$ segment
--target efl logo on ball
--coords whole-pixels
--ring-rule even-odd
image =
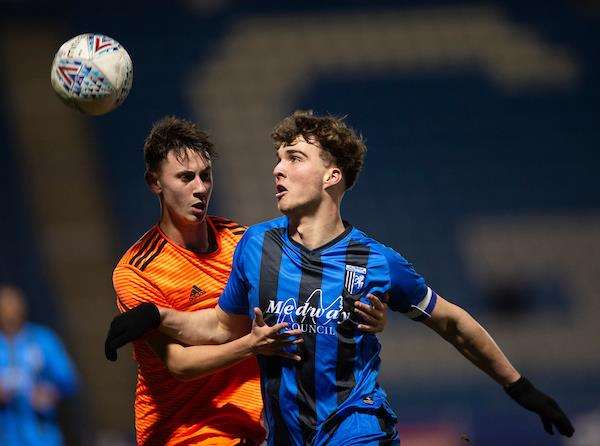
[[[79,35],[69,40],[60,47],[55,56],[51,71],[51,83],[58,96],[68,105],[90,115],[99,115],[107,113],[119,106],[126,98],[132,86],[133,74],[133,68],[131,59],[125,48],[115,40],[105,35],[88,33]]]

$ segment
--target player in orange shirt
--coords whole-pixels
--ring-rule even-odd
[[[113,277],[118,309],[122,312],[148,302],[164,307],[185,311],[194,311],[215,306],[229,275],[235,247],[246,228],[225,218],[206,216],[212,189],[212,162],[214,148],[206,135],[194,123],[168,116],[155,124],[145,142],[146,180],[152,192],[160,198],[161,220],[129,249],[116,266]],[[283,351],[283,347],[294,340],[293,330],[284,335],[277,334],[281,327],[257,326],[256,321],[250,334],[223,345],[193,346],[195,358],[182,354],[183,345],[157,331],[134,343],[134,353],[138,366],[135,407],[136,437],[139,445],[219,445],[260,444],[266,437],[261,422],[262,403],[257,362],[253,356],[257,353],[293,356]],[[381,319],[368,328],[382,329],[385,319]]]

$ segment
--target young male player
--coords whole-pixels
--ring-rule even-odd
[[[342,220],[339,209],[345,192],[353,185],[362,166],[366,149],[361,139],[340,120],[333,117],[317,117],[307,112],[296,112],[278,125],[273,134],[278,161],[274,171],[277,204],[284,217],[249,227],[236,248],[231,275],[215,310],[187,314],[149,306],[126,313],[119,321],[121,340],[114,342],[114,334],[109,333],[109,341],[114,348],[148,328],[136,321],[137,314],[144,312],[154,314],[155,322],[162,321],[161,330],[189,344],[224,341],[247,333],[248,318],[253,316],[262,324],[262,314],[274,323],[287,322],[291,329],[303,331],[304,344],[292,345],[290,353],[302,356],[300,363],[274,356],[260,356],[261,381],[270,445],[290,444],[301,445],[397,444],[396,417],[377,381],[380,345],[375,336],[357,331],[357,313],[366,306],[359,300],[368,292],[387,297],[389,307],[427,325],[452,344],[468,359],[506,389],[509,395],[524,407],[538,414],[549,434],[555,426],[562,435],[572,436],[574,428],[555,401],[538,390],[514,368],[487,332],[464,310],[439,296],[400,254],[376,241]]]
[[[115,268],[113,278],[119,311],[124,311],[145,302],[185,311],[213,308],[229,274],[232,253],[246,228],[232,221],[206,216],[212,189],[211,161],[214,155],[214,149],[206,134],[190,122],[169,116],[155,124],[145,141],[144,150],[147,182],[152,192],[159,197],[161,208],[160,222],[152,228],[126,252]],[[153,334],[145,339],[134,342],[134,352],[138,367],[135,406],[136,439],[138,444],[199,444],[209,441],[213,444],[238,444],[242,439],[253,444],[260,444],[265,434],[260,422],[262,403],[257,397],[259,389],[256,360],[248,359],[232,367],[198,380],[184,382],[172,376],[186,377],[187,367],[173,368],[171,364],[182,345],[164,335]]]
[[[160,198],[161,220],[128,250],[116,266],[113,277],[119,311],[125,311],[145,302],[184,311],[191,311],[214,307],[229,276],[234,249],[246,228],[227,219],[206,215],[213,186],[212,172],[213,146],[206,135],[193,123],[174,117],[166,117],[155,124],[145,142],[144,149],[147,182],[152,192]],[[282,325],[271,327],[255,325],[254,330],[245,325],[246,335],[226,344],[185,348],[173,339],[156,332],[133,344],[138,365],[135,410],[137,443],[150,445],[201,444],[259,444],[264,439],[265,433],[260,421],[262,406],[256,360],[250,357],[257,353],[290,356],[279,348],[288,342],[289,335],[276,336]],[[383,322],[381,317],[370,329],[380,330]],[[209,373],[231,366],[216,373]]]

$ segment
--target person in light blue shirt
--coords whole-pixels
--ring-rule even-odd
[[[77,376],[74,366],[58,336],[48,328],[26,320],[27,309],[23,293],[16,287],[8,285],[0,285],[0,444],[4,446],[57,446],[63,444],[62,434],[56,419],[56,409],[59,402],[65,397],[73,395],[77,389]]]

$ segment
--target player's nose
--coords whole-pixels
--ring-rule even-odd
[[[284,176],[283,168],[282,163],[280,160],[274,167],[273,172],[274,177],[277,178],[283,176]]]
[[[194,195],[201,195],[205,194],[209,191],[210,187],[210,183],[203,181],[200,177],[196,177],[194,180],[194,184],[193,191]]]

